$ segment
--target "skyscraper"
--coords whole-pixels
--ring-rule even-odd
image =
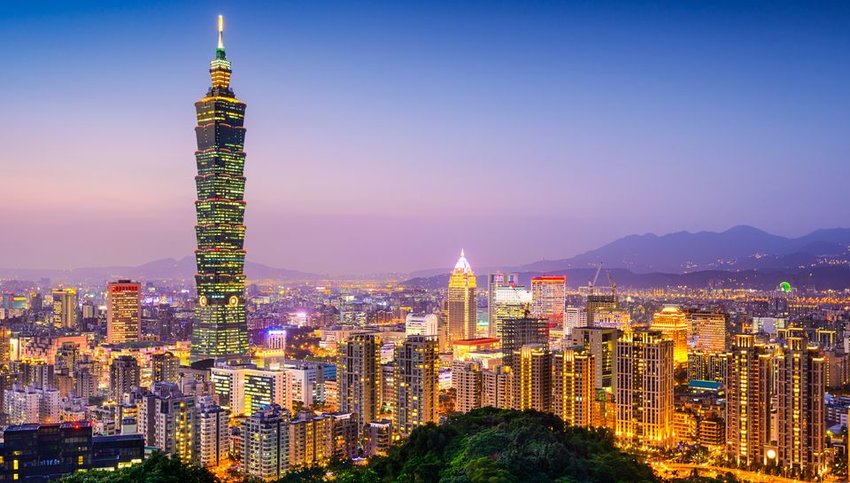
[[[564,314],[566,303],[566,277],[562,275],[558,276],[541,276],[532,278],[531,282],[532,302],[532,313],[538,317],[547,318],[551,324],[558,326],[563,326],[564,320]]]
[[[116,402],[120,401],[124,394],[129,392],[134,387],[138,387],[140,383],[140,369],[137,361],[135,357],[127,355],[122,355],[113,360],[110,367],[110,396],[111,400]]]
[[[699,311],[688,314],[689,324],[694,337],[694,348],[700,350],[711,353],[720,353],[726,351],[726,315],[722,313],[708,312]]]
[[[652,320],[651,329],[660,331],[673,341],[674,351],[674,363],[678,365],[687,363],[688,357],[688,322],[684,313],[679,307],[673,306],[666,306],[661,311],[654,314]]]
[[[141,322],[140,283],[128,280],[120,280],[116,282],[110,282],[107,287],[107,343],[115,344],[138,341],[141,337]]]
[[[381,340],[376,334],[357,334],[349,337],[347,341],[340,349],[340,362],[338,368],[338,378],[340,389],[340,408],[342,412],[356,414],[362,428],[368,426],[371,422],[379,420],[382,396],[381,381],[381,362],[380,358]]]
[[[289,424],[290,416],[288,411],[276,405],[271,405],[265,407],[245,420],[242,426],[243,458],[243,471],[250,476],[266,480],[273,480],[280,479],[289,468]]]
[[[226,58],[223,42],[223,18],[219,15],[218,42],[215,57],[210,64],[211,86],[205,97],[195,103],[197,118],[196,136],[198,149],[195,154],[198,174],[195,178],[198,198],[196,205],[197,222],[196,233],[198,247],[196,251],[197,272],[196,277],[198,300],[192,338],[192,354],[194,359],[223,358],[244,355],[248,348],[246,316],[244,302],[244,211],[245,207],[244,194],[245,178],[243,174],[245,155],[243,150],[245,133],[243,125],[246,104],[236,98],[230,86],[231,64]]]
[[[553,389],[552,412],[559,416],[565,422],[573,426],[590,427],[593,421],[592,414],[595,397],[596,385],[594,378],[596,373],[593,355],[586,352],[568,349],[563,352],[555,354],[553,362],[553,378],[552,385]]]
[[[396,350],[395,361],[396,407],[394,413],[394,429],[403,436],[407,436],[415,427],[438,421],[438,407],[439,390],[438,386],[439,370],[439,358],[438,343],[435,337],[431,337],[420,335],[408,336],[403,345]]]
[[[629,331],[625,332],[616,344],[614,397],[616,408],[616,435],[625,439],[663,446],[673,442],[674,385],[673,342],[660,331],[650,330]]]
[[[515,369],[514,388],[514,409],[521,410],[532,409],[543,412],[551,412],[552,386],[552,355],[544,344],[532,344],[523,346],[514,352]]]
[[[532,304],[532,293],[523,286],[512,283],[509,285],[498,286],[489,288],[488,310],[489,316],[489,336],[500,338],[504,336],[503,331],[504,320],[510,318],[521,318],[530,312]]]
[[[779,464],[792,475],[808,479],[820,474],[825,469],[827,449],[825,443],[826,428],[825,419],[825,360],[815,345],[809,346],[805,337],[788,337],[786,346],[774,354],[774,363],[776,367],[777,435],[773,439],[777,440]]]
[[[168,455],[176,455],[185,464],[200,464],[200,424],[195,396],[185,396],[176,384],[168,382],[156,382],[152,384],[150,393],[145,394],[140,402],[139,413],[139,430],[145,437],[146,444],[156,448]]]
[[[52,291],[53,301],[53,322],[56,327],[73,329],[77,327],[77,304],[78,306],[77,291],[75,288],[66,288],[62,289],[55,289]]]
[[[544,346],[548,345],[548,338],[549,334],[548,323],[546,319],[527,316],[520,318],[507,318],[502,321],[502,342],[503,364],[517,372],[519,352],[522,347],[528,345],[539,345]]]
[[[450,277],[448,289],[447,317],[449,332],[450,341],[475,338],[475,334],[477,314],[476,291],[476,278],[462,250],[460,256]]]

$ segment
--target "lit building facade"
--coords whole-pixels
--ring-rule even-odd
[[[247,475],[264,480],[277,480],[284,476],[289,467],[289,424],[290,416],[288,411],[276,405],[272,405],[263,408],[246,419],[242,425],[242,464],[243,470]]]
[[[229,415],[227,411],[211,401],[211,397],[206,396],[198,400],[199,441],[200,447],[200,465],[205,467],[212,468],[222,465],[226,460],[228,452],[230,431],[228,425]]]
[[[774,355],[777,379],[776,395],[777,407],[777,430],[778,462],[781,467],[792,475],[808,479],[821,474],[826,468],[827,459],[825,439],[826,434],[825,413],[825,380],[826,376],[825,361],[817,346],[808,346],[805,337],[789,337],[784,347]]]
[[[477,309],[476,289],[477,283],[473,271],[462,250],[461,255],[451,274],[448,287],[447,318],[450,341],[462,339],[471,339],[476,337]]]
[[[379,336],[372,334],[356,334],[349,337],[347,341],[340,347],[340,360],[337,377],[340,388],[340,412],[356,414],[362,428],[379,419],[382,397],[382,369],[380,357],[381,341]]]
[[[138,420],[139,432],[144,435],[147,445],[157,448],[164,453],[170,455],[175,455],[185,464],[200,464],[200,425],[195,396],[184,396],[176,384],[165,382],[158,382],[152,384],[150,393],[144,395],[139,403]]]
[[[107,344],[116,344],[139,341],[141,337],[141,306],[140,295],[141,285],[137,282],[133,282],[129,280],[120,280],[116,282],[110,282],[107,287]]]
[[[244,293],[245,278],[244,271],[244,213],[245,207],[244,194],[245,178],[243,173],[245,160],[244,145],[245,130],[243,126],[246,104],[236,98],[230,86],[231,64],[226,58],[223,42],[223,20],[220,15],[218,45],[215,58],[210,65],[212,85],[204,98],[195,103],[197,114],[196,132],[198,149],[195,154],[198,172],[196,182],[198,199],[196,203],[197,222],[196,231],[198,248],[195,253],[197,266],[196,282],[198,298],[192,337],[192,355],[194,359],[235,357],[245,355],[248,345]]]
[[[551,324],[558,326],[563,326],[564,320],[564,312],[566,304],[566,276],[541,276],[532,278],[531,282],[532,304],[532,313],[536,316],[548,319]]]
[[[405,323],[405,334],[408,336],[416,335],[433,336],[439,336],[439,317],[435,314],[408,314]]]
[[[52,291],[53,303],[53,320],[54,326],[61,328],[73,329],[77,328],[77,311],[78,305],[77,290],[74,288],[64,288],[62,289],[55,289]]]
[[[415,427],[438,421],[439,375],[439,356],[438,343],[435,337],[421,336],[411,336],[396,350],[395,361],[396,402],[394,414],[394,428],[401,436],[407,436]]]
[[[757,343],[753,335],[735,335],[727,377],[726,429],[727,455],[739,465],[763,464],[765,460],[765,447],[770,441],[771,399],[772,365],[771,352],[768,347]]]
[[[652,330],[626,331],[616,344],[614,396],[615,406],[615,435],[625,439],[657,446],[666,446],[673,443],[674,385],[673,341],[661,332]]]
[[[276,404],[281,405],[285,404],[286,391],[285,386],[285,372],[260,369],[253,366],[225,366],[216,366],[211,369],[211,380],[214,384],[221,405],[230,410],[231,414],[238,416],[242,415],[249,416],[260,410],[267,405]]]
[[[552,355],[545,345],[537,344],[533,345],[525,345],[515,353],[514,359],[516,363],[514,381],[514,408],[519,410],[532,409],[543,412],[551,412],[552,384]]]
[[[704,351],[708,353],[720,353],[725,352],[727,348],[726,325],[726,315],[722,313],[706,312],[691,312],[688,315],[690,329],[693,334],[693,345],[694,349]]]
[[[553,366],[553,378],[552,385],[553,389],[552,412],[560,417],[564,422],[573,426],[590,427],[593,422],[593,412],[596,390],[595,373],[596,375],[594,356],[585,352],[568,349],[554,355]]]
[[[660,331],[673,341],[674,353],[674,363],[678,365],[687,363],[688,357],[688,338],[689,326],[687,318],[685,314],[679,307],[673,306],[666,306],[661,311],[654,314],[651,325],[651,329]]]
[[[539,345],[544,346],[548,345],[549,330],[547,319],[539,318],[527,315],[520,318],[507,318],[502,321],[502,342],[503,364],[515,370],[518,363],[517,358],[520,350],[523,346],[530,345]]]

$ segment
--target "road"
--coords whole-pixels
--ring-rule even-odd
[[[772,475],[738,469],[699,465],[697,464],[688,464],[653,462],[652,465],[656,472],[663,477],[667,478],[675,476],[685,477],[689,475],[693,469],[698,469],[700,476],[714,476],[723,475],[730,472],[741,481],[762,483],[763,482],[790,483],[803,483],[804,480],[793,479]],[[836,480],[827,477],[827,482]]]

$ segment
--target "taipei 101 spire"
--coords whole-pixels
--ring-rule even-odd
[[[245,202],[244,197],[245,178],[243,174],[245,157],[244,148],[245,128],[243,127],[246,104],[236,98],[230,84],[231,64],[226,57],[223,38],[224,17],[218,16],[218,41],[214,59],[210,63],[211,86],[204,97],[195,103],[197,122],[196,126],[197,150],[195,154],[197,169],[196,183],[197,195],[196,207],[197,223],[195,227],[197,242],[196,256],[197,272],[195,276],[198,297],[192,336],[192,360],[237,358],[246,355],[248,346],[244,291],[245,282],[244,267],[245,251],[243,247],[245,230],[244,221]]]

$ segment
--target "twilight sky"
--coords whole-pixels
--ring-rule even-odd
[[[661,2],[445,1],[238,1],[54,2],[5,1],[0,19],[4,104],[0,125],[0,209],[0,267],[51,268],[138,263],[190,254],[194,246],[194,101],[205,93],[215,44],[215,15],[226,15],[225,45],[234,69],[233,87],[247,104],[247,248],[249,261],[328,274],[452,267],[463,246],[474,268],[567,257],[629,233],[724,229],[746,223],[783,235],[799,235],[819,227],[850,226],[847,189],[850,178],[850,2],[680,1]]]

